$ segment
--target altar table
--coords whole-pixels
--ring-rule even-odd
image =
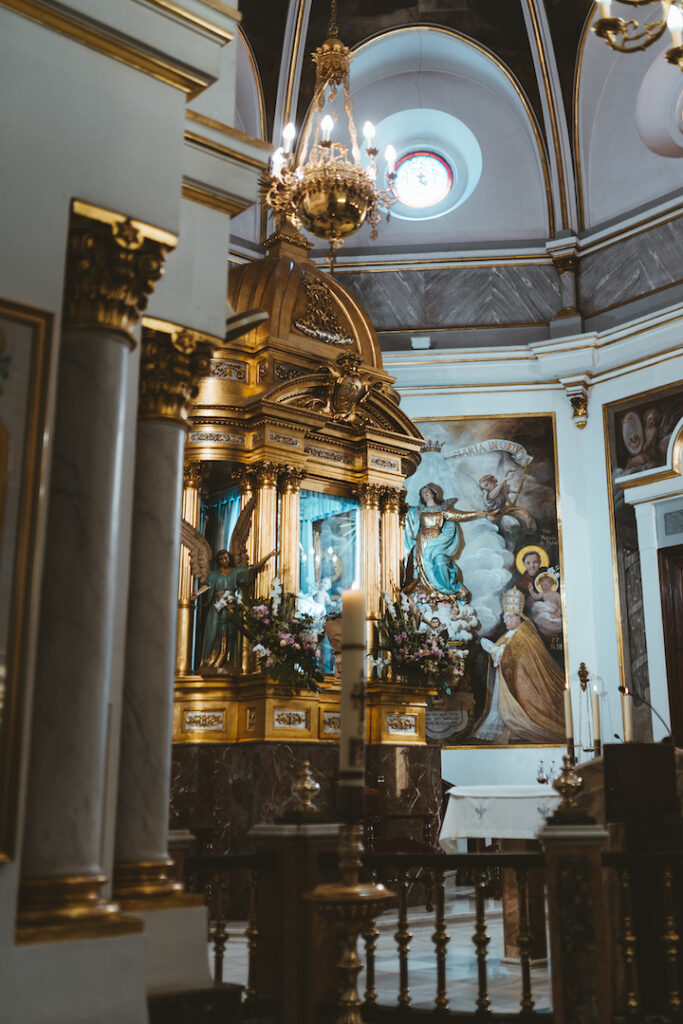
[[[449,799],[438,843],[446,852],[457,853],[457,838],[533,839],[560,802],[560,796],[549,785],[533,784],[518,786],[455,786],[448,791]]]
[[[533,784],[521,786],[456,786],[448,791],[449,799],[439,839],[440,846],[448,853],[457,851],[457,838],[494,838],[503,840],[501,847],[503,853],[537,849],[536,834],[561,801],[561,797],[549,785]],[[528,913],[531,930],[531,945],[530,954],[533,965],[546,963],[545,917],[543,871],[532,869],[529,873]],[[505,961],[519,961],[519,951],[517,942],[519,922],[518,893],[514,870],[506,869],[502,873]]]

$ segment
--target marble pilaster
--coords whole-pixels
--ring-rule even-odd
[[[134,341],[129,333],[161,273],[168,245],[147,236],[141,226],[109,212],[88,207],[88,216],[73,211],[70,228],[46,547],[43,582],[18,922],[20,939],[31,942],[35,931],[48,938],[55,932],[81,933],[91,925],[131,931],[131,924],[117,914],[118,907],[103,898],[102,844],[110,695],[121,517],[120,497],[123,475],[131,470],[124,462],[124,426],[127,364]]]
[[[114,893],[121,900],[157,899],[174,893],[180,887],[167,879],[168,860],[167,839],[174,670],[175,666],[180,518],[187,409],[196,378],[209,370],[212,345],[190,331],[143,331],[133,511],[133,524],[115,852]]]

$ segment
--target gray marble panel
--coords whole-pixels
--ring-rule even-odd
[[[417,331],[442,327],[501,326],[508,324],[547,323],[562,307],[557,271],[550,265],[521,265],[523,266],[457,267],[427,270],[399,271],[343,275],[341,281],[364,306],[378,331],[411,328]]]
[[[351,292],[368,313],[374,326],[378,329],[402,328],[408,326],[420,326],[424,324],[424,285],[425,271],[399,271],[365,273],[356,273],[340,275],[340,283]]]
[[[99,872],[108,706],[113,643],[116,564],[119,534],[118,500],[123,470],[124,373],[130,349],[122,336],[115,333],[82,331],[63,335],[37,657],[33,725],[23,858],[25,875],[50,876]]]
[[[546,322],[560,310],[561,304],[558,274],[552,265],[532,265],[516,266],[464,267],[425,271],[425,321],[428,326],[445,325],[451,326],[494,325]]]
[[[590,316],[615,305],[635,299],[647,293],[679,282],[682,276],[683,260],[683,216],[581,258],[579,270],[579,300],[583,316]]]
[[[185,430],[174,421],[141,420],[138,426],[136,458],[130,585],[122,719],[115,859],[120,862],[164,859],[167,855],[167,838],[172,726],[172,711],[182,488],[182,466]]]

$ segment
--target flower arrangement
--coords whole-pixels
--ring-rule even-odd
[[[269,677],[296,690],[307,689],[317,693],[324,678],[318,665],[320,637],[325,623],[308,615],[296,615],[296,599],[294,595],[283,593],[280,580],[276,578],[273,583],[269,597],[252,599],[238,597],[240,612],[240,629],[250,642],[262,668]]]
[[[449,695],[464,675],[464,664],[468,651],[456,645],[451,638],[448,630],[436,614],[427,621],[416,603],[402,593],[397,603],[392,602],[389,595],[384,593],[384,613],[378,624],[380,645],[385,655],[374,664],[387,665],[399,680],[418,689],[437,689],[439,696]]]

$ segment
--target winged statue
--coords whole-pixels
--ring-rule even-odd
[[[181,520],[181,541],[189,550],[192,575],[199,580],[200,587],[192,597],[192,601],[202,595],[208,606],[202,640],[199,674],[226,674],[237,653],[238,619],[234,592],[248,585],[276,552],[272,551],[256,564],[249,565],[247,545],[256,498],[255,494],[246,503],[232,532],[229,549],[220,549],[213,558],[211,546],[202,533],[184,519]]]

